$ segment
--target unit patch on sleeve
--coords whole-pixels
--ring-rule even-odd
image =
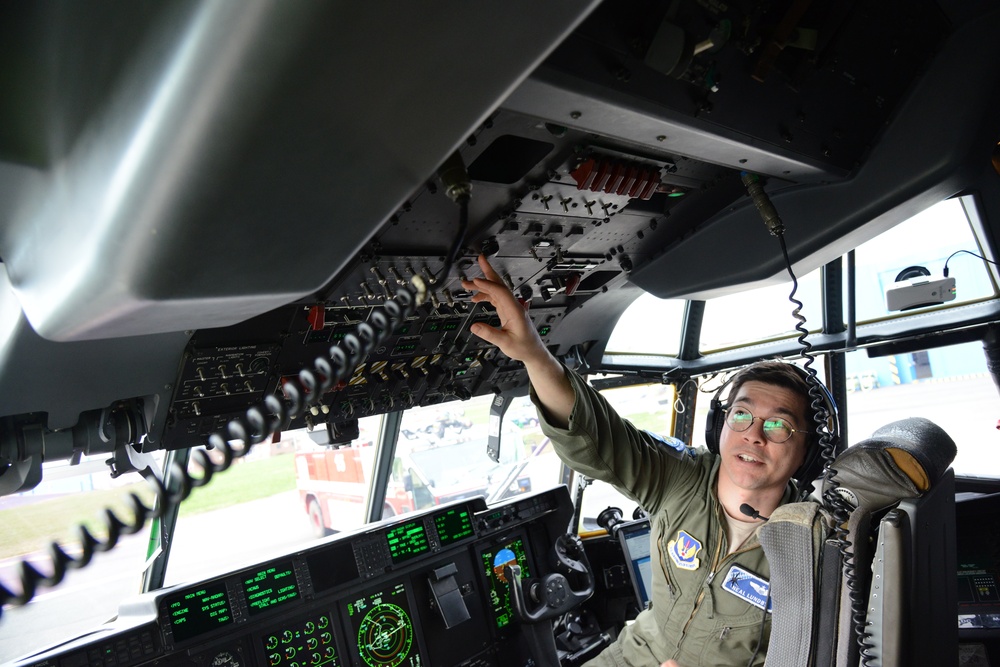
[[[696,557],[698,553],[702,548],[702,543],[683,530],[679,530],[676,538],[668,543],[668,552],[671,559],[677,568],[688,570],[697,570],[700,564],[700,560]]]
[[[759,609],[764,609],[766,601],[768,613],[772,611],[772,601],[769,597],[769,582],[738,565],[733,565],[729,570],[722,584],[724,590],[744,600]]]

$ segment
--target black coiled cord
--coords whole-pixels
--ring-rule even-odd
[[[828,400],[820,383],[816,370],[813,366],[815,360],[811,343],[807,338],[809,332],[805,325],[807,320],[801,313],[804,304],[796,298],[798,282],[791,265],[783,235],[777,236],[787,270],[792,282],[792,289],[787,299],[793,304],[792,316],[796,321],[794,328],[798,333],[797,340],[802,350],[802,355],[806,360],[803,367],[808,376],[810,407],[816,430],[819,436],[820,455],[824,471],[829,471],[836,454],[836,442],[830,427],[831,414]],[[807,494],[809,490],[808,485],[803,491]]]
[[[875,657],[868,653],[875,645],[869,642],[870,635],[867,631],[867,601],[862,597],[863,593],[858,582],[855,555],[850,549],[852,544],[848,538],[849,531],[847,525],[852,508],[836,491],[839,486],[836,481],[830,479],[831,475],[826,479],[829,485],[823,496],[824,504],[831,512],[834,520],[834,529],[851,607],[851,616],[854,633],[860,652],[860,664],[864,667],[868,666],[870,660]]]
[[[833,465],[836,454],[836,442],[830,427],[831,414],[813,365],[815,358],[811,351],[813,347],[807,338],[806,318],[800,313],[804,304],[795,297],[799,285],[792,269],[783,234],[774,234],[778,238],[787,271],[792,280],[792,289],[788,298],[794,306],[792,314],[796,321],[795,329],[799,334],[797,339],[806,360],[804,367],[810,379],[809,386],[810,405],[817,432],[820,434],[819,443],[824,472],[823,504],[831,511],[834,518],[834,529],[851,607],[851,616],[853,629],[860,651],[862,667],[867,667],[871,657],[868,652],[874,645],[869,642],[870,635],[867,631],[866,602],[863,598],[856,571],[856,562],[851,548],[852,544],[848,538],[849,532],[846,526],[852,508],[837,491],[839,484],[836,479],[837,472]],[[803,492],[808,493],[808,486]]]
[[[83,568],[90,563],[95,553],[113,550],[121,536],[134,534],[143,529],[147,520],[161,517],[171,508],[184,501],[194,489],[208,484],[215,473],[227,470],[235,460],[244,457],[253,447],[283,429],[321,399],[325,392],[353,374],[358,364],[416,309],[416,298],[407,288],[401,288],[394,297],[372,311],[368,321],[358,325],[355,333],[350,333],[328,350],[328,357],[318,357],[311,368],[304,369],[282,386],[286,401],[269,394],[261,404],[249,408],[244,414],[229,421],[223,433],[215,432],[208,437],[208,446],[222,452],[223,460],[215,464],[203,450],[195,450],[194,459],[203,472],[198,476],[192,475],[185,466],[175,463],[170,470],[180,481],[178,491],[170,492],[158,478],[147,469],[142,474],[156,496],[150,508],[134,493],[128,493],[128,499],[134,516],[131,521],[124,520],[108,507],[102,512],[108,535],[103,541],[95,536],[82,524],[77,527],[81,546],[80,556],[71,556],[56,542],[50,542],[47,553],[51,566],[51,574],[45,575],[25,560],[21,560],[18,575],[22,591],[17,595],[0,583],[0,619],[5,605],[22,606],[32,600],[39,586],[53,588],[63,581],[67,570]],[[229,441],[239,441],[243,445],[233,446]]]
[[[741,172],[741,178],[751,198],[771,234],[778,239],[787,271],[792,281],[792,289],[788,298],[794,307],[792,313],[796,321],[797,340],[806,359],[804,366],[808,378],[810,406],[819,438],[820,455],[824,470],[824,484],[823,501],[834,516],[836,535],[851,604],[853,629],[861,650],[862,666],[867,667],[869,657],[866,650],[873,646],[867,642],[869,636],[866,632],[866,602],[861,598],[862,594],[857,583],[856,568],[846,525],[851,510],[846,502],[836,491],[839,485],[835,479],[837,472],[833,466],[837,444],[831,428],[831,418],[837,419],[830,411],[836,409],[832,401],[828,401],[813,365],[815,358],[812,352],[812,345],[807,339],[806,318],[800,313],[804,304],[795,297],[798,287],[798,281],[793,271],[784,238],[784,226],[757,176],[747,172]],[[800,492],[799,501],[804,500],[811,490],[808,481]]]

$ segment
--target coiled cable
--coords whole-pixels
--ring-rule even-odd
[[[871,635],[867,632],[867,605],[857,577],[856,564],[847,526],[848,519],[852,508],[837,491],[839,484],[836,478],[837,472],[833,465],[836,454],[836,443],[829,426],[835,415],[831,415],[815,370],[811,366],[814,360],[811,343],[806,339],[808,332],[805,326],[806,320],[800,311],[803,305],[795,296],[798,285],[791,266],[783,236],[778,234],[779,241],[788,272],[794,285],[788,299],[795,305],[792,313],[797,322],[795,329],[799,332],[798,341],[807,360],[804,366],[811,379],[809,392],[813,417],[820,435],[819,444],[824,467],[823,502],[834,517],[834,532],[841,558],[843,576],[848,590],[853,631],[860,650],[861,666],[867,667],[870,659],[869,650],[875,646],[869,640]]]
[[[836,439],[830,427],[832,417],[830,401],[820,383],[817,372],[813,365],[815,361],[811,343],[808,339],[807,320],[801,312],[804,304],[796,298],[798,282],[792,268],[783,234],[777,236],[787,272],[791,278],[792,286],[788,299],[794,306],[791,314],[796,321],[794,328],[798,334],[797,339],[803,356],[806,360],[803,367],[808,377],[810,408],[816,431],[819,435],[818,442],[825,480],[829,470],[836,455]],[[806,484],[801,493],[800,502],[809,493],[810,489]]]
[[[195,461],[202,471],[200,475],[193,475],[186,467],[175,463],[170,471],[180,482],[178,490],[171,492],[147,467],[142,474],[155,496],[152,506],[147,506],[137,494],[129,492],[127,500],[133,515],[131,520],[124,519],[109,508],[104,509],[102,519],[108,531],[105,539],[96,538],[83,524],[77,526],[81,550],[80,555],[72,556],[57,542],[51,542],[46,550],[52,573],[45,574],[22,558],[18,570],[20,593],[15,593],[0,583],[0,619],[5,605],[22,606],[31,601],[40,587],[52,588],[60,584],[68,570],[85,568],[92,560],[95,553],[111,551],[121,536],[134,534],[142,530],[148,520],[162,517],[170,509],[184,501],[194,489],[208,484],[216,473],[226,471],[235,460],[246,456],[254,446],[268,439],[300,417],[337,383],[352,376],[358,364],[417,308],[414,294],[404,286],[390,299],[370,313],[369,319],[328,350],[328,356],[316,358],[312,368],[305,368],[282,385],[285,401],[272,394],[243,414],[229,421],[221,432],[212,433],[207,439],[208,445],[222,453],[222,462],[214,463],[204,450],[193,451]]]
[[[823,502],[834,517],[834,533],[841,559],[843,574],[851,607],[851,617],[854,634],[859,647],[862,667],[867,667],[870,659],[869,650],[875,646],[868,641],[871,635],[867,631],[867,606],[857,577],[856,564],[847,526],[851,508],[847,502],[837,491],[839,483],[836,479],[837,472],[833,465],[836,454],[836,443],[829,427],[831,415],[815,370],[811,366],[814,360],[811,343],[807,339],[806,318],[801,315],[802,302],[795,298],[798,284],[791,267],[783,235],[778,235],[779,241],[788,272],[792,279],[793,286],[788,300],[795,305],[792,314],[797,321],[795,328],[799,333],[798,341],[807,360],[804,366],[811,379],[809,386],[810,405],[817,430],[820,434],[819,444],[824,468],[824,481]]]
[[[852,629],[860,650],[862,667],[867,667],[870,659],[869,650],[875,646],[868,641],[871,635],[867,631],[866,605],[858,580],[855,560],[847,526],[851,507],[837,491],[839,487],[833,462],[836,456],[837,442],[831,427],[831,418],[835,420],[837,415],[831,414],[832,400],[826,396],[813,366],[815,359],[806,326],[806,319],[802,314],[803,303],[796,298],[798,282],[793,270],[784,238],[784,225],[756,175],[741,171],[741,178],[770,233],[778,239],[786,269],[792,281],[792,289],[788,298],[793,305],[792,315],[796,322],[797,339],[806,360],[803,366],[808,378],[811,413],[819,436],[820,457],[823,464],[824,490],[822,496],[823,503],[834,517],[834,532],[841,558],[843,574],[851,606]],[[811,489],[807,484],[800,493],[799,501],[804,500]]]

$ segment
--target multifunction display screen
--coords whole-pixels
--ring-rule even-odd
[[[438,514],[434,518],[435,526],[441,546],[446,546],[472,535],[473,530],[470,512],[465,508],[454,508]]]
[[[286,561],[281,563],[267,566],[243,576],[242,585],[249,612],[253,615],[275,607],[289,604],[299,599],[299,592],[295,575],[291,561]]]
[[[504,565],[519,565],[521,569],[521,579],[531,576],[526,548],[523,537],[513,537],[490,550],[483,551],[480,558],[487,583],[486,589],[493,618],[496,628],[500,629],[509,625],[513,619],[513,615],[510,598],[510,585],[504,573]]]
[[[333,543],[326,546],[320,551],[308,555],[306,561],[314,592],[318,593],[354,580],[360,576],[355,555],[350,541],[346,540],[337,543]]]
[[[181,642],[195,637],[232,622],[232,615],[230,602],[224,581],[214,584],[205,586],[193,591],[188,591],[165,597],[164,602],[173,636],[175,642]]]
[[[350,622],[359,658],[369,667],[418,667],[423,664],[418,649],[415,630],[404,583],[400,582],[366,594],[346,604],[346,609]]]
[[[392,528],[386,534],[387,543],[389,548],[392,563],[397,564],[428,551],[430,547],[422,521],[412,521]]]
[[[650,601],[652,586],[652,567],[650,555],[650,529],[648,519],[639,523],[625,526],[619,530],[619,539],[630,567],[631,577],[640,608],[644,609]]]

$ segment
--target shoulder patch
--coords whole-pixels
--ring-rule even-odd
[[[679,459],[683,454],[693,458],[695,455],[694,449],[687,446],[685,442],[677,438],[666,436],[647,430],[646,433],[666,449],[675,451]],[[671,454],[675,453],[671,451]]]
[[[769,582],[738,565],[732,565],[722,583],[722,589],[732,594],[760,609],[764,609],[766,603],[768,612],[772,611],[773,600],[769,598]]]
[[[696,570],[700,565],[700,561],[697,557],[698,552],[702,549],[702,543],[696,539],[684,530],[679,530],[675,539],[668,542],[668,553],[675,566],[681,569],[688,570]]]

